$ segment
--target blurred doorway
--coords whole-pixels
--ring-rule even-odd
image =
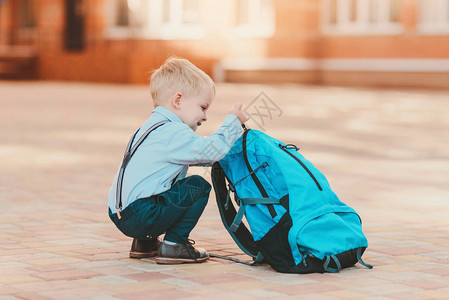
[[[82,51],[85,46],[85,27],[84,0],[65,0],[65,36],[64,34],[65,42],[65,49],[69,51]]]

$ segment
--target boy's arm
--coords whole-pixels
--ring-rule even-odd
[[[189,167],[193,167],[191,166],[195,167],[199,166],[200,167],[211,166],[214,164],[212,163],[196,163],[194,164],[190,164]]]
[[[228,152],[234,143],[239,137],[242,131],[241,123],[240,122],[236,115],[228,114],[225,119],[221,127],[214,133],[207,137],[203,137],[196,134],[186,125],[182,124],[169,143],[167,151],[167,157],[170,162],[181,164],[192,164],[211,163],[222,159]]]

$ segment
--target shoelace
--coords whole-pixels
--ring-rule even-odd
[[[187,244],[186,242],[185,247],[190,257],[194,259],[196,263],[198,261],[195,254],[195,248],[193,246],[195,243],[195,241],[191,239],[188,239]],[[192,252],[193,250],[193,254]]]

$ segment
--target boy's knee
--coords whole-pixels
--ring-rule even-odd
[[[194,175],[190,176],[192,183],[201,188],[205,193],[209,193],[211,190],[211,184],[202,177],[199,175]]]

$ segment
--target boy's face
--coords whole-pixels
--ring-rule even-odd
[[[182,95],[179,102],[179,106],[178,115],[182,121],[190,127],[194,131],[196,131],[197,127],[207,120],[206,113],[211,104],[213,100],[213,95],[208,91],[203,91],[196,95],[192,96],[188,96]]]

